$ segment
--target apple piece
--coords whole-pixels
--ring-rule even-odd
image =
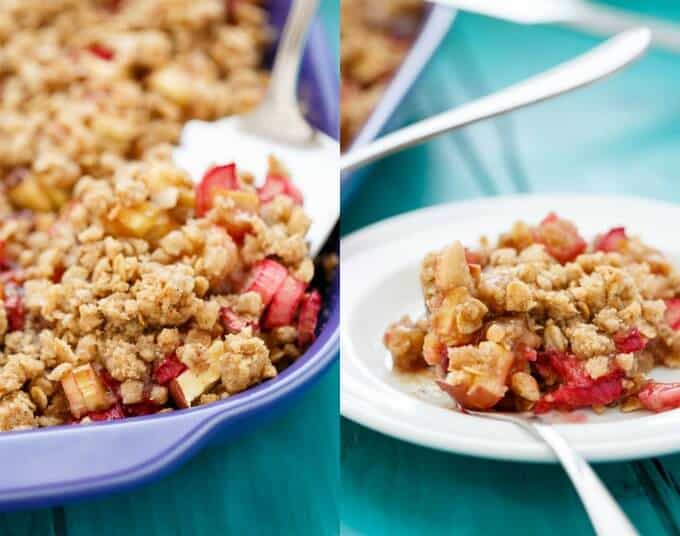
[[[202,394],[210,385],[215,383],[220,378],[218,373],[212,382],[206,382],[212,376],[205,373],[197,375],[192,370],[188,369],[171,381],[168,385],[169,391],[175,402],[181,408],[186,408],[191,407],[192,402]]]
[[[123,236],[139,238],[145,237],[157,222],[157,218],[159,214],[159,210],[148,202],[144,202],[134,207],[122,207],[116,214],[114,219],[107,222],[107,231],[116,236]]]
[[[52,204],[53,210],[59,210],[67,204],[69,200],[70,196],[69,190],[61,188],[54,186],[42,184],[43,188],[46,194],[50,200]]]
[[[199,396],[216,384],[220,379],[221,374],[217,365],[224,350],[224,346],[222,341],[215,341],[206,351],[199,362],[195,363],[183,363],[190,367],[168,383],[168,388],[173,398],[178,406],[184,408],[190,407],[193,401]]]
[[[514,354],[498,344],[490,341],[485,341],[476,346],[466,346],[449,349],[448,354],[449,359],[448,370],[445,380],[437,382],[440,388],[446,392],[465,408],[484,410],[490,409],[502,399],[508,388],[508,377],[514,361]]]
[[[232,200],[238,209],[249,212],[258,212],[260,201],[256,193],[251,191],[233,190],[228,190],[216,189],[214,195],[224,197]]]
[[[90,364],[86,364],[75,368],[72,372],[74,379],[83,398],[88,411],[101,411],[107,409],[112,405],[112,401],[99,377]]]
[[[7,180],[7,195],[11,202],[17,207],[29,209],[41,212],[48,212],[52,210],[52,204],[50,199],[36,178],[29,171],[24,168],[18,168],[11,173]]]
[[[89,412],[83,396],[77,385],[73,372],[69,372],[61,378],[61,384],[68,401],[71,413],[77,420]]]

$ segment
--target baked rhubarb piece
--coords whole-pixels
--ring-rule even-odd
[[[387,328],[383,342],[392,355],[395,367],[404,371],[429,365],[437,372],[437,384],[463,407],[477,410],[566,411],[590,407],[599,412],[607,406],[619,406],[624,412],[640,409],[663,411],[680,407],[680,384],[664,384],[649,380],[646,375],[654,365],[680,367],[680,274],[660,252],[627,234],[623,227],[614,227],[587,243],[573,223],[553,213],[534,226],[519,221],[491,247],[485,238],[477,250],[466,249],[459,241],[426,256],[421,267],[421,283],[427,313],[417,323],[406,317]]]

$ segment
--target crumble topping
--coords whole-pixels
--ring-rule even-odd
[[[399,369],[432,366],[440,372],[439,386],[463,406],[476,409],[534,410],[538,414],[552,409],[567,410],[590,406],[599,412],[607,405],[620,405],[624,411],[645,408],[657,411],[680,407],[680,384],[661,384],[647,380],[645,375],[655,364],[680,367],[680,274],[661,253],[645,244],[638,238],[628,236],[623,228],[615,228],[597,237],[589,246],[572,223],[552,214],[535,226],[517,222],[508,233],[501,235],[495,248],[483,238],[479,250],[468,250],[457,240],[440,251],[427,254],[421,265],[421,283],[428,315],[414,322],[407,317],[388,327],[383,340]]]

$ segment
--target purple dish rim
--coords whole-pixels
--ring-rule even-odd
[[[52,505],[131,488],[170,471],[186,460],[215,436],[235,435],[261,422],[271,414],[286,407],[321,375],[337,358],[339,347],[339,271],[328,290],[323,322],[318,338],[299,359],[275,378],[223,401],[171,413],[77,426],[62,425],[45,429],[1,433],[0,452],[6,474],[0,481],[0,511]],[[339,95],[337,66],[321,21],[317,18],[311,29],[301,71],[301,89],[306,86],[310,120],[315,126],[337,139],[338,135],[337,103]],[[277,0],[271,5],[270,14],[273,25],[279,30],[283,25],[291,0]],[[125,458],[110,469],[102,459],[109,455]],[[122,453],[115,450],[118,441],[129,438],[130,449]],[[339,241],[335,238],[327,247],[327,251],[339,252]],[[83,453],[93,453],[93,461],[82,458]],[[68,445],[80,446],[72,452]]]

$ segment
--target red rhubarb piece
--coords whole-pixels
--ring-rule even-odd
[[[638,394],[639,399],[645,408],[651,411],[660,412],[678,408],[680,407],[680,383],[662,383],[650,381],[646,383]]]
[[[248,319],[246,319],[236,313],[229,307],[221,307],[220,314],[221,320],[224,327],[229,333],[238,333],[248,327],[257,328],[258,323]]]
[[[154,380],[159,384],[164,385],[168,383],[182,373],[187,367],[177,358],[175,353],[167,355],[163,360],[154,363],[153,376]]]
[[[51,278],[54,283],[60,283],[62,279],[65,272],[65,270],[63,266],[56,266],[53,271],[52,278]]]
[[[597,251],[610,252],[616,252],[621,250],[625,245],[628,239],[626,235],[624,227],[617,227],[612,229],[602,236],[596,241],[595,248]]]
[[[277,195],[284,195],[290,197],[296,204],[301,206],[303,203],[303,196],[299,189],[295,186],[289,178],[283,175],[269,174],[266,179],[265,183],[258,190],[258,195],[262,204],[267,203],[274,199]]]
[[[620,332],[615,334],[613,338],[615,344],[618,351],[624,353],[633,353],[641,350],[645,348],[647,341],[637,328],[633,328],[626,332]]]
[[[302,300],[298,317],[298,323],[297,327],[298,335],[298,342],[300,346],[305,346],[314,341],[318,318],[319,313],[321,309],[322,301],[320,294],[315,290],[305,294]]]
[[[88,413],[88,415],[92,421],[108,421],[120,419],[124,418],[125,416],[124,410],[121,404],[118,403],[113,406],[107,410],[103,411],[92,412]]]
[[[481,264],[481,256],[476,252],[465,248],[465,252],[466,262],[469,264]]]
[[[251,291],[256,292],[260,295],[263,305],[267,306],[272,300],[277,291],[281,286],[288,275],[287,269],[279,263],[271,259],[265,259],[253,265],[251,272],[243,288],[243,292],[247,292]]]
[[[673,298],[665,301],[666,306],[665,317],[666,322],[670,325],[672,329],[676,330],[680,329],[680,298]]]
[[[586,250],[587,245],[585,241],[579,234],[575,226],[569,221],[561,219],[554,213],[550,213],[534,230],[534,239],[545,246],[547,252],[559,262],[563,264],[574,260],[575,258]]]
[[[543,396],[535,405],[534,412],[540,414],[554,409],[569,411],[579,408],[595,405],[606,405],[616,401],[622,396],[624,390],[622,385],[623,371],[617,370],[595,380],[591,380],[589,384],[568,384],[562,385],[555,390]]]
[[[114,13],[119,11],[121,7],[123,0],[106,0],[104,3],[106,9],[111,12]]]
[[[143,416],[157,413],[161,408],[160,406],[150,401],[145,401],[134,404],[129,404],[124,407],[125,414],[130,417]]]
[[[107,61],[111,61],[115,56],[115,52],[110,48],[104,45],[97,43],[93,43],[87,47],[87,50],[96,56],[103,60]]]
[[[291,276],[287,276],[273,297],[270,304],[264,320],[264,326],[269,329],[277,327],[291,325],[294,321],[297,310],[306,288],[306,283],[302,282]]]
[[[214,197],[220,190],[224,191],[237,190],[239,186],[237,175],[236,165],[232,163],[227,165],[220,166],[216,166],[208,170],[204,175],[196,190],[196,204],[195,211],[197,216],[202,217],[212,208]]]
[[[440,349],[441,359],[439,366],[441,370],[439,371],[442,376],[447,376],[450,360],[448,353],[448,349],[445,345],[441,345]]]
[[[555,350],[548,350],[539,354],[538,359],[540,366],[547,367],[555,373],[559,377],[562,382],[574,385],[589,385],[592,381],[584,367],[582,362],[573,355]]]
[[[0,270],[4,271],[5,270],[9,270],[11,267],[7,255],[6,247],[6,243],[4,240],[0,240]]]
[[[8,322],[9,331],[14,331],[23,330],[25,323],[25,311],[23,305],[22,288],[13,284],[8,284],[5,288],[5,293],[4,304]]]

